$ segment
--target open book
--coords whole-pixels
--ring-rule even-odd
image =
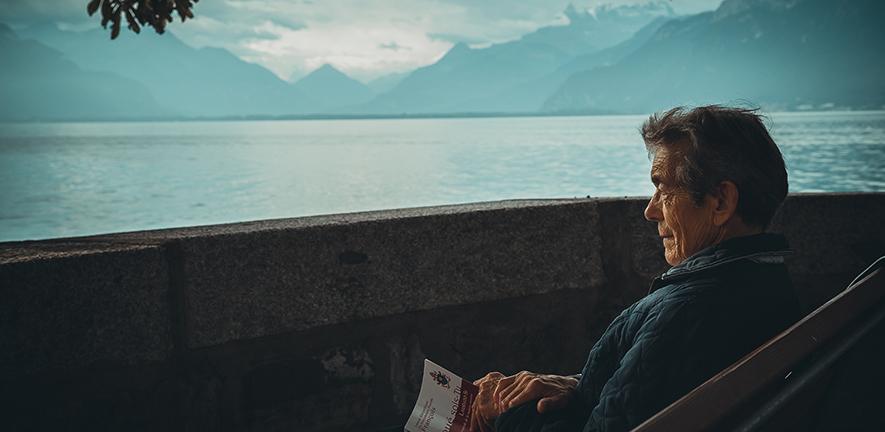
[[[478,387],[425,358],[423,377],[421,389],[414,409],[405,426],[405,432],[467,432],[472,407],[478,392]]]

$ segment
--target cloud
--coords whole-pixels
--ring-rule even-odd
[[[195,19],[182,24],[177,21],[167,28],[185,42],[195,47],[210,46],[225,48],[243,59],[263,65],[281,77],[300,76],[326,63],[364,81],[388,73],[406,71],[435,62],[456,42],[465,42],[475,47],[513,40],[540,27],[564,23],[563,11],[570,2],[581,8],[604,4],[642,3],[647,0],[307,0],[203,0],[194,5]],[[99,19],[85,15],[86,0],[0,0],[0,20],[14,25],[40,21],[64,22],[79,28],[85,25],[99,26]],[[678,13],[691,13],[716,7],[721,0],[674,0],[672,4]]]
[[[563,12],[570,2],[581,8],[605,3],[624,4],[645,2],[649,0],[587,0],[583,1],[557,0],[400,0],[333,0],[301,1],[279,0],[212,0],[213,8],[196,11],[198,15],[223,14],[219,21],[250,23],[254,33],[263,37],[244,37],[226,47],[239,56],[266,66],[282,77],[301,75],[327,63],[353,76],[366,80],[388,73],[406,71],[435,62],[456,42],[464,42],[477,47],[516,39],[541,27],[565,23]],[[707,4],[709,8],[715,7],[719,0],[678,0],[672,3],[680,13],[679,4]]]
[[[293,70],[309,71],[328,63],[354,76],[366,79],[393,71],[409,70],[432,62],[441,53],[446,51],[451,44],[429,38],[420,27],[401,25],[397,27],[381,24],[367,23],[341,26],[336,23],[317,23],[295,30],[278,26],[272,23],[264,23],[261,27],[262,31],[274,34],[276,38],[254,39],[243,44],[245,58],[265,65],[281,76],[290,76]],[[390,49],[392,43],[398,47],[407,44],[410,49]]]
[[[379,48],[383,49],[387,49],[395,51],[406,49],[404,50],[410,50],[411,48],[407,46],[403,46],[395,42],[390,42],[388,43],[381,44],[380,43]]]
[[[512,40],[539,27],[556,22],[567,2],[536,1],[534,6],[525,6],[518,2],[489,2],[416,0],[402,1],[367,0],[305,1],[259,0],[214,0],[211,7],[195,10],[196,16],[205,18],[205,22],[187,29],[183,27],[171,30],[188,43],[196,45],[220,44],[242,58],[264,65],[282,77],[297,75],[328,63],[349,74],[365,80],[388,73],[409,70],[435,62],[457,41],[467,41],[474,45]],[[219,39],[216,35],[222,34],[224,23],[239,23]],[[549,3],[564,3],[554,7]]]

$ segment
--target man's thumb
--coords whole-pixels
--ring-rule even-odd
[[[537,411],[542,414],[548,412],[557,410],[563,408],[567,403],[567,398],[563,395],[555,395],[557,396],[546,397],[539,400],[537,406]]]

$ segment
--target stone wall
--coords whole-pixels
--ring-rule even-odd
[[[8,430],[229,430],[368,431],[404,422],[417,395],[423,358],[427,357],[468,378],[477,378],[490,369],[510,373],[523,369],[567,373],[579,371],[590,346],[615,314],[645,293],[652,278],[666,268],[655,226],[642,218],[644,198],[617,199],[529,200],[324,216],[30,242],[0,243],[0,405]],[[803,194],[790,196],[771,230],[786,233],[797,252],[788,265],[807,308],[824,302],[876,257],[885,254],[885,194]]]

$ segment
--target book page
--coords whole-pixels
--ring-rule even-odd
[[[421,390],[412,413],[405,427],[405,432],[467,432],[472,407],[478,392],[478,387],[425,358]]]

